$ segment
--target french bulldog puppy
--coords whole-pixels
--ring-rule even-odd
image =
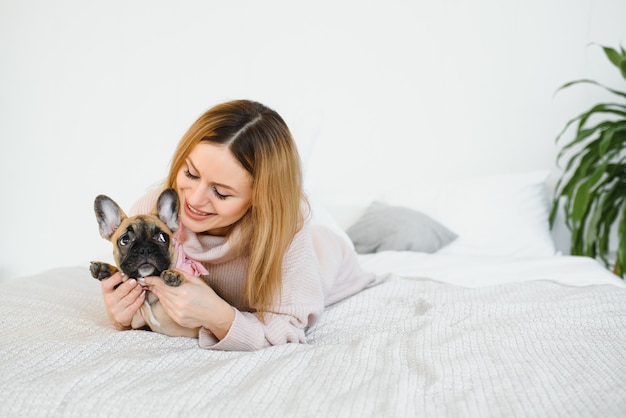
[[[185,278],[173,269],[176,265],[177,251],[174,245],[173,233],[178,229],[178,212],[179,204],[176,192],[172,189],[165,189],[158,198],[156,210],[153,214],[144,214],[128,217],[115,201],[104,195],[97,196],[94,203],[94,210],[99,226],[100,235],[113,244],[113,254],[117,267],[103,262],[91,262],[90,271],[93,277],[99,280],[106,279],[119,270],[123,272],[123,279],[136,278],[141,284],[145,276],[160,276],[169,286],[180,286]],[[168,316],[154,294],[147,291],[145,301],[132,319],[131,324],[132,329],[143,328],[147,325],[152,331],[171,336],[181,336],[198,338],[199,328],[192,329],[182,327]]]

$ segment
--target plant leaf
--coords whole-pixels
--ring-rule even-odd
[[[619,69],[622,59],[621,55],[615,49],[608,47],[602,47],[608,59]]]
[[[603,195],[599,194],[597,198],[591,201],[590,214],[585,235],[585,255],[595,258],[597,253],[599,229],[600,222],[602,218],[604,206]]]
[[[617,222],[619,238],[617,260],[615,268],[622,277],[626,271],[626,103],[598,103],[568,121],[556,138],[556,143],[561,146],[557,156],[557,164],[565,163],[563,172],[556,184],[549,219],[552,228],[559,210],[563,210],[565,215],[565,224],[572,233],[571,253],[575,255],[586,255],[600,259],[608,266],[608,256],[611,248],[610,244]],[[605,55],[612,64],[618,68],[623,78],[626,79],[626,50],[620,45],[619,49],[601,46]],[[626,92],[608,87],[591,79],[579,79],[564,84],[555,92],[581,84],[589,84],[606,90],[622,99],[626,99]]]
[[[576,191],[576,194],[574,198],[574,205],[572,209],[571,217],[574,222],[580,222],[583,218],[589,209],[589,203],[593,194],[591,190],[594,185],[598,182],[604,173],[604,170],[597,170],[580,185]]]
[[[600,136],[600,142],[598,148],[598,155],[601,159],[606,156],[614,137],[616,130],[619,128],[615,126],[610,126],[605,130],[604,130]]]
[[[571,125],[578,121],[577,135],[573,141],[564,146],[568,148],[591,134],[590,131],[586,136],[582,137],[587,131],[582,129],[590,117],[596,114],[601,114],[605,113],[617,115],[623,118],[626,117],[626,105],[622,105],[611,103],[604,103],[596,105],[567,122],[563,130],[559,134],[556,139],[557,144]],[[614,121],[605,121],[591,128],[591,130],[600,128],[606,124],[617,123]]]
[[[625,214],[626,210],[626,206],[620,217],[618,233],[619,242],[618,246],[616,263],[614,271],[622,278],[624,277],[625,268],[626,260],[626,218]]]
[[[626,121],[615,122],[604,122],[591,128],[581,131],[580,135],[575,138],[568,144],[563,146],[557,157],[557,161],[562,160],[565,153],[573,146],[583,141],[597,131],[600,131],[597,138],[587,144],[567,161],[565,172],[569,172],[576,160],[580,160],[581,165],[583,162],[581,156],[582,152],[586,155],[590,153],[611,158],[622,151],[624,143],[626,139]]]
[[[588,255],[585,233],[588,229],[586,225],[597,195],[595,186],[602,178],[606,171],[607,163],[604,163],[593,171],[577,188],[573,197],[573,202],[569,216],[572,221],[572,231],[573,250],[575,254],[584,255]]]
[[[551,230],[554,226],[554,222],[558,213],[560,203],[560,199],[558,197],[554,199],[553,198],[552,205],[549,217],[549,224]]]
[[[581,79],[568,82],[559,87],[555,93],[555,94],[562,90],[578,84],[590,84],[595,85],[604,89],[616,95],[626,98],[626,93],[621,91],[610,88],[600,83],[593,80],[587,79]],[[622,68],[623,62],[617,67],[621,70]]]
[[[626,185],[623,173],[620,179],[611,182],[609,190],[605,198],[605,207],[601,229],[602,230],[598,244],[598,249],[599,255],[602,259],[607,267],[609,267],[609,262],[606,256],[609,254],[610,249],[609,245],[613,227],[622,206],[624,206],[624,196],[626,196]]]
[[[609,251],[610,238],[611,234],[612,227],[619,212],[620,204],[615,204],[609,199],[611,198],[607,196],[606,200],[608,204],[608,206],[604,213],[602,221],[602,230],[599,241],[598,247],[599,251],[599,255],[604,262],[605,266],[609,266],[608,258],[607,260],[606,256]]]

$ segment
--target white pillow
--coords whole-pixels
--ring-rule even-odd
[[[438,182],[416,182],[415,190],[388,195],[388,203],[407,206],[425,213],[437,220],[456,233],[458,238],[437,252],[442,254],[457,255],[515,256],[520,257],[549,256],[555,254],[555,248],[549,228],[549,206],[545,183],[549,171],[528,172],[530,173],[474,177]]]
[[[347,233],[339,224],[333,216],[321,202],[309,193],[307,197],[310,205],[311,213],[310,221],[311,225],[321,225],[326,227],[333,231],[337,235],[348,243],[350,247],[354,249],[354,245]]]

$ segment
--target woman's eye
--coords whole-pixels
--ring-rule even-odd
[[[221,200],[225,200],[230,195],[226,195],[219,193],[219,191],[215,188],[217,187],[212,187],[213,191],[217,198]]]
[[[129,244],[130,243],[130,239],[128,235],[126,234],[125,234],[121,236],[118,241],[120,246],[125,246]]]
[[[193,174],[187,169],[184,172],[187,177],[194,180],[198,179],[199,177]]]

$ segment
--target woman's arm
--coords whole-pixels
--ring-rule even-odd
[[[245,306],[237,305],[239,298],[236,294],[233,299],[225,300],[200,278],[190,276],[184,272],[186,280],[180,287],[168,287],[159,277],[147,277],[146,283],[158,298],[168,315],[181,326],[192,328],[201,327],[199,344],[202,348],[235,351],[257,350],[268,346],[292,342],[306,343],[304,331],[322,312],[324,307],[324,294],[319,276],[320,272],[310,238],[310,233],[301,231],[295,238],[287,252],[283,265],[283,279],[281,295],[276,295],[276,303],[265,310],[262,321],[257,313],[247,312]],[[238,274],[234,277],[222,277],[223,281],[243,280]]]
[[[307,343],[305,329],[323,312],[323,307],[318,309],[309,309],[305,308],[300,310],[308,310],[310,313],[299,318],[299,314],[280,314],[268,312],[264,312],[263,322],[256,314],[235,310],[235,318],[228,333],[220,340],[209,329],[201,328],[199,336],[199,344],[201,348],[228,351],[253,351],[276,345],[291,343]],[[302,318],[307,318],[303,322]]]
[[[168,285],[158,277],[146,277],[145,282],[153,293],[158,297],[161,304],[169,316],[180,325],[187,328],[193,328],[202,327],[207,329],[220,339],[228,333],[235,316],[234,308],[215,293],[201,278],[193,276],[179,270],[178,272],[185,276],[185,281],[182,285],[174,287]]]
[[[292,342],[299,343],[306,343],[304,331],[311,321],[319,316],[323,310],[323,295],[320,289],[309,289],[305,286],[299,286],[297,292],[290,291],[281,304],[264,313],[264,321],[260,321],[259,315],[248,312],[241,312],[219,297],[202,279],[180,272],[185,275],[185,283],[177,287],[170,287],[158,277],[146,277],[145,282],[159,299],[167,314],[181,326],[189,328],[202,327],[200,334],[200,347],[205,348],[230,351],[252,351],[270,346]],[[314,297],[301,297],[313,293]],[[297,299],[309,299],[308,303],[303,300],[297,301]]]
[[[290,343],[306,343],[305,330],[323,314],[325,302],[325,288],[321,275],[321,269],[314,248],[309,228],[305,227],[294,238],[283,260],[283,274],[281,294],[276,296],[276,301],[273,306],[267,307],[262,314],[250,312],[240,309],[235,310],[235,317],[228,333],[222,338],[218,338],[208,329],[201,329],[198,342],[202,348],[231,351],[252,351],[275,345]]]

